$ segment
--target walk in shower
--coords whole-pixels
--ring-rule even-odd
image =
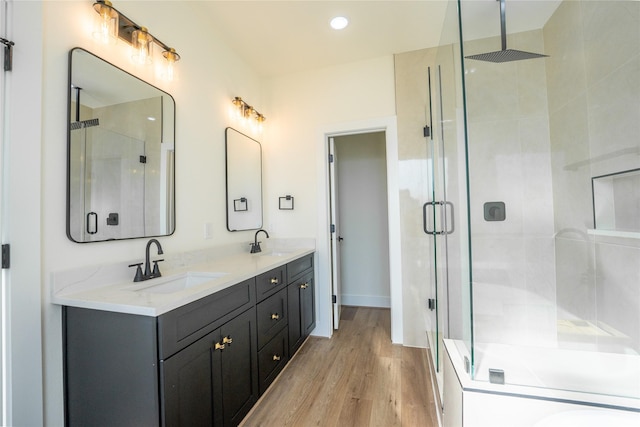
[[[431,188],[423,201],[423,233],[429,242],[429,308],[425,312],[425,325],[442,396],[443,339],[448,339],[446,349],[455,353],[474,388],[489,394],[541,396],[546,399],[619,409],[633,414],[640,409],[640,1],[599,1],[451,0],[440,46],[423,55],[424,63],[420,92],[425,93],[425,118],[434,117],[425,157]],[[486,62],[487,54],[505,47],[504,25],[509,48],[536,54],[502,62]],[[506,9],[506,21],[500,13],[501,5]]]

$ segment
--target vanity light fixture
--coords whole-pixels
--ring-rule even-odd
[[[106,44],[113,44],[117,42],[119,26],[119,13],[112,7],[112,3],[108,0],[98,2],[93,5],[94,9],[98,14],[94,22],[94,27],[93,36],[97,39]]]
[[[157,45],[162,51],[162,55],[166,60],[166,72],[163,76],[168,80],[173,80],[175,76],[175,63],[180,60],[180,56],[174,48],[170,47],[152,35],[146,27],[137,24],[114,8],[112,4],[109,0],[97,0],[93,5],[94,10],[99,14],[95,25],[93,34],[97,38],[105,42],[114,42],[119,38],[132,46],[132,60],[137,63],[142,64],[151,64],[153,56],[153,44]]]
[[[258,131],[262,131],[263,123],[266,119],[264,115],[258,112],[255,108],[248,104],[240,97],[234,97],[232,102],[236,109],[236,115],[240,118],[250,121],[252,126],[256,126]]]

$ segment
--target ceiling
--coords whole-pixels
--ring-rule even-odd
[[[332,1],[324,0],[252,1],[237,0],[233,1],[208,1],[202,2],[214,31],[257,72],[264,76],[280,75],[342,64],[350,62],[437,46],[440,39],[447,4],[446,0],[387,1],[383,0]],[[508,0],[506,4],[508,33],[513,32],[541,28],[561,0]],[[465,38],[474,38],[498,35],[500,29],[499,6],[496,0],[463,0],[463,21],[465,25]],[[345,29],[337,31],[329,27],[330,19],[339,15],[347,17],[351,24]]]

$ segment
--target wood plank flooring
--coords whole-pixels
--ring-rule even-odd
[[[390,338],[390,313],[388,309],[357,307],[344,307],[339,328],[331,339],[310,337],[279,377],[247,416],[240,426],[247,427],[293,426],[297,427],[318,426],[388,427],[395,426],[437,427],[437,422],[428,366],[426,350],[392,345]]]

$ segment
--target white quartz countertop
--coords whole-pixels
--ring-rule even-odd
[[[297,248],[286,252],[269,250],[257,254],[239,253],[204,262],[167,271],[162,271],[163,277],[133,283],[134,269],[125,270],[130,278],[126,280],[117,280],[111,283],[95,285],[97,272],[76,274],[71,282],[66,278],[68,284],[54,287],[52,298],[53,304],[149,316],[158,316],[179,307],[229,287],[314,252],[314,248]],[[202,278],[208,275],[212,278],[184,289],[170,292],[159,292],[153,287],[175,278],[183,277],[185,273]],[[213,277],[212,273],[225,273],[218,277]]]

